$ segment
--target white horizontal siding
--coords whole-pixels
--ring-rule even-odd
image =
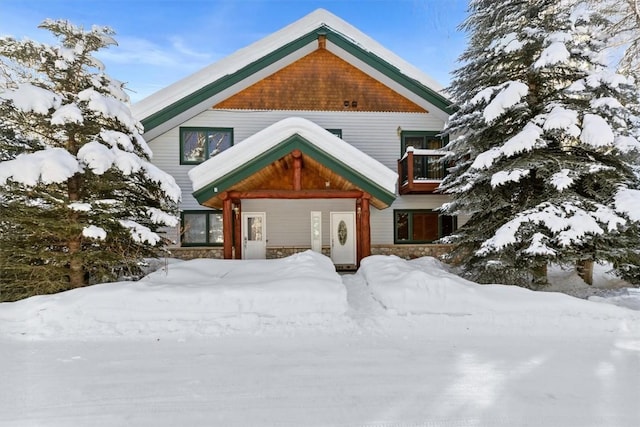
[[[333,200],[317,199],[295,200],[281,200],[260,199],[256,200],[242,200],[242,212],[266,212],[267,247],[288,246],[298,246],[309,247],[311,243],[311,226],[310,211],[322,211],[322,245],[329,245],[330,228],[330,217],[329,213],[335,211],[355,211],[355,200],[349,199],[337,199]]]
[[[342,139],[378,161],[397,172],[397,160],[400,156],[400,130],[442,130],[445,123],[432,114],[404,113],[306,111],[208,110],[180,124],[185,127],[230,127],[234,129],[234,143],[237,144],[264,128],[285,118],[293,116],[306,118],[327,129],[342,129]],[[313,210],[323,211],[323,240],[328,239],[329,210],[353,210],[354,202],[350,200],[319,201],[315,200],[287,201],[254,201],[244,200],[243,211],[254,210],[253,206],[265,206],[264,210],[255,207],[255,211],[267,211],[269,224],[273,224],[273,228],[268,227],[269,244],[274,246],[309,245],[310,222],[309,212]],[[179,164],[179,126],[148,141],[153,153],[153,163],[165,171],[173,175],[182,190],[181,210],[203,209],[192,196],[192,186],[187,173],[193,166]],[[381,211],[372,207],[371,224],[373,244],[393,244],[393,209],[434,209],[442,205],[447,197],[441,195],[400,196],[391,207]]]
[[[181,189],[182,193],[182,199],[180,205],[180,209],[197,209],[202,208],[192,196],[192,185],[187,173],[194,166],[190,165],[180,165],[179,128],[175,128],[148,142],[153,154],[152,162],[162,170],[172,175]]]
[[[208,110],[183,123],[182,127],[230,127],[234,129],[234,143],[238,143],[262,129],[287,117],[296,116],[308,119],[327,129],[341,129],[344,140],[388,167],[397,172],[397,160],[400,156],[400,136],[397,130],[442,130],[444,123],[432,114],[408,113],[346,112],[306,111],[265,111],[243,110]],[[179,164],[179,126],[149,141],[150,146],[154,154],[152,162],[165,171],[173,175],[181,189],[183,194],[181,208],[186,209],[196,209],[199,205],[191,195],[193,187],[186,173],[194,166]]]
[[[355,211],[355,200],[345,199],[338,199],[334,200],[246,200],[242,202],[242,211],[247,212],[267,212],[267,230],[268,246],[306,246],[310,244],[310,211],[322,211],[323,244],[327,246],[329,237],[329,212],[336,211]],[[442,195],[410,195],[399,197],[389,208],[382,210],[371,208],[371,244],[394,244],[394,209],[437,209],[449,200],[448,196]]]
[[[322,211],[322,233],[323,245],[329,245],[329,212],[336,211],[355,211],[355,200],[346,199],[324,200],[309,199],[311,200],[243,200],[242,205],[243,212],[267,212],[267,237],[269,246],[308,246],[310,242],[310,211]],[[409,195],[398,197],[389,208],[382,210],[371,207],[371,244],[394,244],[394,210],[401,209],[437,209],[448,201],[448,196],[440,195]],[[166,237],[179,243],[178,227],[166,230]],[[458,227],[462,226],[468,218],[464,217],[458,217]],[[204,208],[199,205],[198,209]]]
[[[343,139],[368,155],[379,161],[394,171],[397,171],[397,160],[400,156],[400,136],[397,130],[443,130],[444,122],[431,114],[411,113],[352,112],[320,111],[272,111],[250,110],[208,110],[185,122],[180,126],[219,127],[232,127],[234,131],[234,140],[238,143],[259,131],[285,118],[295,116],[310,120],[327,129],[341,129]],[[178,136],[176,128],[174,133],[174,138]]]

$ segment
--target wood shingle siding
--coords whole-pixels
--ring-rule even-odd
[[[233,96],[215,105],[213,109],[299,110],[320,111],[362,111],[426,113],[426,110],[324,49],[319,49]]]

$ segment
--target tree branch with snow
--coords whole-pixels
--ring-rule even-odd
[[[107,75],[102,64],[92,54],[115,43],[112,29],[95,26],[87,30],[63,20],[47,20],[41,25],[59,39],[59,44],[52,46],[26,40],[19,41],[9,37],[0,38],[0,150],[3,154],[0,163],[0,272],[3,279],[2,298],[16,298],[38,293],[55,291],[116,279],[121,271],[135,271],[142,257],[161,255],[166,242],[162,235],[163,227],[175,227],[180,190],[174,179],[151,163],[152,152],[144,140],[142,125],[132,116],[123,84]],[[33,289],[33,282],[46,284],[44,288]]]

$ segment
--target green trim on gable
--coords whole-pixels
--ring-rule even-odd
[[[201,88],[168,106],[157,112],[141,120],[145,130],[147,131],[154,128],[187,110],[212,97],[218,93],[234,85],[260,70],[269,66],[314,41],[317,37],[315,31],[303,36],[266,55],[232,74],[227,75]]]
[[[354,56],[440,109],[449,114],[453,113],[454,109],[451,101],[419,82],[403,74],[400,70],[374,54],[365,50],[342,35],[324,25],[266,55],[237,71],[227,75],[201,88],[160,110],[141,120],[145,130],[148,131],[152,129],[236,84],[253,74],[273,64],[316,40],[319,33],[325,34],[329,40]]]
[[[395,200],[396,196],[334,157],[321,150],[300,135],[295,134],[254,158],[233,171],[201,188],[193,193],[194,198],[201,204],[227,190],[237,183],[251,176],[275,161],[288,154],[295,149],[298,149],[323,165],[329,168],[385,204],[389,205]]]
[[[402,71],[381,58],[355,44],[347,38],[340,34],[332,31],[327,32],[327,39],[339,47],[404,87],[427,101],[448,114],[454,114],[453,103],[449,100],[416,80],[409,77],[402,73]]]

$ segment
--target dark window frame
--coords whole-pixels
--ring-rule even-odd
[[[182,247],[191,247],[204,246],[219,247],[223,246],[223,242],[209,242],[211,228],[210,219],[210,214],[219,214],[222,223],[222,210],[185,210],[180,212],[180,242]],[[205,234],[206,242],[184,242],[185,215],[205,215]]]
[[[427,244],[432,243],[439,239],[440,239],[450,234],[443,234],[443,220],[447,221],[451,221],[451,233],[457,229],[457,217],[453,216],[441,215],[438,210],[430,209],[394,209],[393,214],[394,240],[394,244]],[[409,237],[413,236],[413,213],[423,213],[436,214],[438,217],[438,235],[437,239],[431,240],[414,240],[410,238],[401,240],[398,237],[398,214],[408,214],[408,233]]]
[[[334,128],[328,128],[327,131],[338,137],[342,139],[342,129]]]
[[[441,162],[441,156],[414,156],[414,179],[423,179],[442,180],[447,174],[447,165]],[[417,147],[417,149],[425,149],[440,150],[444,148],[448,142],[448,135],[442,136],[440,131],[403,131],[401,133],[401,158],[405,155],[407,147],[407,138],[423,138],[422,147]],[[423,147],[429,145],[429,141],[439,141],[439,147],[435,148],[425,148]]]
[[[407,145],[406,144],[406,137],[423,137],[425,142],[432,140],[440,140],[440,147],[435,149],[443,149],[447,145],[448,141],[448,135],[441,136],[442,131],[411,131],[401,130],[401,149],[400,156],[402,157],[406,152]]]
[[[203,161],[193,161],[185,160],[184,157],[185,153],[184,149],[185,137],[185,132],[228,132],[230,135],[230,143],[229,147],[232,147],[234,144],[234,129],[227,127],[179,127],[179,157],[180,165],[195,165],[200,164],[209,159],[209,149],[205,150],[204,157]]]

